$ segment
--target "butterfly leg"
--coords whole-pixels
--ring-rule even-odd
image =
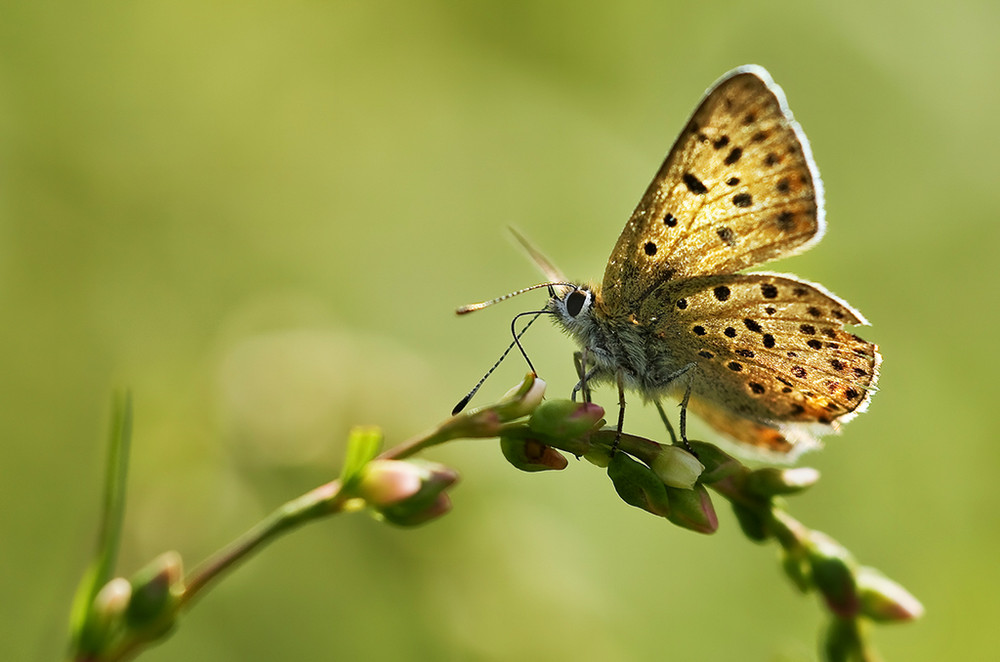
[[[619,397],[619,413],[615,438],[611,448],[612,456],[616,452],[620,441],[623,430],[625,408],[626,404],[624,386],[624,373],[620,368],[616,374],[616,378]]]
[[[681,437],[684,445],[689,452],[697,458],[697,454],[691,446],[687,438],[686,429],[686,420],[687,408],[692,388],[692,383],[693,379],[689,376],[687,380],[687,384],[684,396],[680,405],[681,409],[679,419],[680,423]]]
[[[589,402],[588,393],[586,387],[586,364],[583,350],[574,352],[573,357],[575,370],[579,380],[572,393],[572,400],[575,401],[577,393],[582,390],[584,402]]]
[[[586,349],[574,353],[574,364],[579,380],[572,391],[571,398],[575,403],[577,394],[582,391],[584,403],[591,403],[591,392],[586,382],[593,378],[598,371],[596,366],[588,372],[586,369],[587,362]]]
[[[599,371],[598,367],[594,367],[582,377],[582,378],[574,387],[572,391],[571,399],[575,402],[578,393],[582,391],[584,395],[584,402],[591,403],[591,390],[587,382],[593,380],[598,375]]]
[[[686,428],[687,416],[686,418],[688,404],[692,389],[694,371],[698,365],[692,362],[686,365],[667,376],[663,383],[668,384],[683,377],[685,378],[686,383],[684,395],[680,404],[680,415],[679,417],[681,441],[687,450],[697,457],[697,454],[691,446],[687,438]],[[674,444],[676,444],[676,438],[672,427],[666,414],[662,408],[661,404],[657,400],[656,405],[661,417],[665,424]]]
[[[677,445],[677,437],[670,421],[660,401],[656,399],[655,405],[663,423],[671,439],[672,444]]]

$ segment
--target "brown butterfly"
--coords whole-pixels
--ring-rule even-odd
[[[686,440],[684,413],[687,407],[724,435],[768,453],[784,454],[816,445],[818,436],[831,432],[866,408],[877,381],[880,358],[877,346],[843,329],[845,325],[868,324],[861,314],[823,288],[789,275],[738,271],[805,250],[821,238],[824,228],[822,185],[806,138],[787,107],[783,93],[763,68],[749,64],[727,73],[705,95],[632,214],[610,256],[601,284],[571,285],[538,251],[528,249],[552,282],[552,296],[545,310],[582,346],[586,372],[578,389],[605,381],[618,385],[623,406],[623,391],[632,390],[657,403],[666,395],[682,398],[681,435]]]

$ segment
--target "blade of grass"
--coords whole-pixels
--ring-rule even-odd
[[[132,430],[132,401],[130,392],[114,396],[105,473],[105,477],[100,526],[95,557],[81,579],[74,597],[70,618],[71,647],[75,651],[80,651],[82,646],[86,646],[87,625],[91,620],[91,612],[96,594],[111,578],[116,564],[124,515],[128,464]]]

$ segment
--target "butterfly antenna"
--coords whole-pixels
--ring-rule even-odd
[[[577,287],[575,284],[566,282],[546,282],[530,286],[501,296],[491,300],[462,306],[456,310],[456,314],[461,315],[467,314],[488,307],[519,295],[536,289],[545,288],[549,288],[550,295],[554,295],[553,288],[558,286],[573,287]]]
[[[532,373],[535,374],[534,368],[523,347],[520,343],[520,339],[527,330],[542,314],[549,313],[546,309],[538,311],[531,311],[520,313],[513,318],[511,322],[511,329],[514,339],[494,364],[484,375],[473,388],[452,410],[452,415],[456,415],[463,410],[478,391],[490,375],[495,371],[515,346],[517,347],[526,361]],[[520,332],[515,332],[515,324],[518,319],[526,315],[534,315]]]

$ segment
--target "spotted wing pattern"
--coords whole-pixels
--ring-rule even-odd
[[[843,301],[814,284],[775,274],[701,276],[661,286],[649,295],[636,315],[636,323],[651,330],[655,346],[669,347],[671,366],[693,364],[691,409],[715,427],[741,441],[770,450],[786,452],[794,442],[810,441],[819,433],[828,432],[865,408],[877,381],[880,357],[876,346],[843,329],[845,325],[866,324],[866,320]]]
[[[774,258],[799,252],[818,239],[823,231],[822,189],[806,138],[792,118],[781,91],[762,68],[748,65],[726,75],[708,92],[672,148],[625,227],[611,255],[603,278],[601,304],[609,318],[633,313],[653,289],[669,281],[698,275],[730,273]]]

